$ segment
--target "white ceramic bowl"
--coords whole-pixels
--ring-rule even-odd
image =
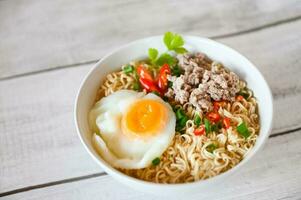
[[[163,36],[156,36],[136,41],[122,47],[107,55],[98,62],[86,76],[81,85],[75,103],[75,121],[78,133],[81,141],[90,155],[99,165],[106,172],[119,181],[129,186],[144,192],[151,192],[155,194],[170,194],[174,195],[181,194],[188,192],[192,193],[204,191],[215,187],[217,183],[226,182],[228,175],[240,170],[258,151],[263,145],[267,139],[271,130],[272,125],[273,105],[271,92],[264,78],[254,65],[246,58],[234,50],[224,45],[206,38],[190,36],[184,37],[185,43],[185,47],[190,51],[200,51],[206,54],[213,60],[219,61],[236,73],[247,82],[249,88],[253,90],[258,101],[261,127],[258,139],[255,146],[239,164],[226,172],[212,178],[192,183],[178,184],[159,184],[147,182],[130,177],[120,172],[112,167],[107,163],[97,154],[92,145],[91,140],[92,133],[88,124],[88,114],[93,105],[96,95],[98,89],[108,73],[121,69],[121,65],[128,63],[133,60],[143,59],[147,57],[148,47],[156,48],[161,52],[165,52],[165,47],[162,41]]]

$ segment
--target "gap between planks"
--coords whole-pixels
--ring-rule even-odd
[[[212,39],[221,39],[233,37],[237,36],[251,33],[278,26],[289,23],[292,23],[301,19],[301,15],[294,17],[285,19],[259,26],[245,30],[235,32],[226,34],[218,35],[210,37]],[[57,66],[52,68],[30,72],[0,78],[0,81],[3,81],[12,79],[17,78],[44,73],[51,71],[59,70],[68,68],[77,67],[87,64],[91,64],[95,63],[99,60],[97,59],[93,60],[90,60],[78,63],[75,63],[67,65]]]
[[[19,193],[25,192],[38,189],[49,187],[57,185],[60,185],[68,183],[81,181],[83,180],[95,178],[103,176],[106,176],[107,174],[106,172],[102,172],[100,173],[96,173],[88,175],[82,176],[66,179],[61,180],[57,181],[49,182],[47,183],[30,186],[25,187],[9,191],[1,193],[0,192],[0,197],[2,197],[12,195]],[[285,135],[296,132],[301,130],[301,127],[299,127],[286,131],[280,132],[269,136],[269,138],[273,138]]]

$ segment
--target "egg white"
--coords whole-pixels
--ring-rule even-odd
[[[173,111],[169,104],[165,102],[159,97],[151,93],[147,94],[130,90],[121,90],[99,100],[93,108],[90,113],[89,119],[90,125],[94,133],[92,139],[94,145],[98,153],[109,163],[114,167],[126,169],[136,169],[148,167],[156,157],[160,157],[170,144],[175,134],[176,117]],[[126,134],[122,133],[121,122],[122,117],[126,112],[130,105],[140,99],[151,99],[159,102],[166,107],[167,113],[166,121],[164,126],[158,133],[154,133],[151,137],[143,138],[136,137],[130,138],[126,136]]]

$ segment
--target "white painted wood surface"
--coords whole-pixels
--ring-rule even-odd
[[[299,169],[301,165],[301,131],[278,137],[270,138],[266,146],[261,153],[257,156],[241,171],[229,178],[229,182],[219,185],[214,193],[203,193],[171,198],[174,200],[186,200],[209,199],[238,200],[242,199],[247,200],[260,199],[264,200],[285,199],[296,200],[301,198],[301,172]],[[161,199],[155,196],[134,191],[120,184],[108,176],[103,176],[78,182],[69,183],[35,190],[10,196],[6,200],[21,199],[44,199],[48,200],[57,199],[88,199],[92,200],[101,199],[127,199],[136,200],[143,199],[147,200],[156,199]]]
[[[217,40],[240,51],[256,64],[270,84],[274,97],[275,109],[273,135],[280,135],[270,139],[266,148],[241,174],[232,178],[232,183],[227,185],[215,194],[197,195],[190,197],[195,200],[204,197],[212,199],[301,199],[300,165],[301,145],[300,131],[292,131],[301,128],[301,78],[300,60],[301,44],[301,21],[298,17],[301,13],[301,1],[275,1],[271,0],[255,1],[159,1],[120,1],[72,1],[0,0],[0,37],[4,38],[0,42],[0,197],[9,191],[16,194],[2,197],[6,199],[141,199],[143,194],[125,188],[106,175],[85,180],[80,180],[95,174],[99,176],[102,171],[87,154],[77,138],[73,122],[73,104],[76,92],[83,77],[94,63],[82,65],[80,63],[97,59],[112,49],[129,41],[154,34],[161,34],[167,30],[173,30],[185,33],[206,36],[219,36]],[[157,199],[146,195],[145,199]],[[1,80],[6,77],[12,77],[8,80]],[[150,15],[157,12],[161,14]]]
[[[233,0],[229,1],[195,0],[184,1],[172,0],[148,0],[144,1],[138,0],[105,0],[99,1],[89,0],[85,1],[77,0],[53,0],[49,1],[31,0],[1,0],[0,5],[0,47],[0,77],[5,77],[45,69],[59,67],[98,59],[106,53],[119,46],[133,40],[153,35],[161,34],[168,30],[189,34],[204,36],[217,36],[244,31],[285,20],[301,16],[301,5],[299,0],[287,0],[283,1],[269,0]]]

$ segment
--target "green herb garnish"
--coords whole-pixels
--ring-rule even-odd
[[[196,113],[194,117],[194,123],[198,128],[200,126],[201,122],[201,118],[200,118],[199,114]]]
[[[206,135],[211,132],[211,124],[209,120],[205,118],[204,120],[205,126]]]
[[[214,150],[217,149],[218,146],[212,143],[213,144],[211,144],[206,147],[206,149],[208,152],[213,153]]]
[[[164,64],[168,64],[169,66],[173,66],[176,62],[176,58],[175,60],[174,56],[170,55],[168,51],[169,51],[174,51],[175,53],[182,54],[187,52],[187,50],[183,47],[184,43],[183,37],[178,34],[169,32],[166,32],[163,39],[164,43],[167,48],[168,52],[162,53],[160,56],[158,50],[154,48],[150,48],[148,49],[148,53],[149,59],[153,66],[155,67],[160,66]]]
[[[149,58],[152,64],[155,65],[156,65],[156,63],[158,55],[158,50],[153,48],[149,48],[148,52]]]
[[[179,109],[175,109],[176,119],[176,131],[180,131],[186,126],[186,122],[187,122],[189,118],[188,117],[185,113],[180,107]]]
[[[211,125],[211,131],[214,132],[218,132],[220,128],[221,130],[222,126],[222,123],[221,122],[217,122],[217,123]]]
[[[250,133],[248,129],[246,124],[244,123],[246,122],[242,122],[242,123],[238,125],[236,129],[240,135],[242,135],[246,140],[250,135]]]
[[[139,91],[140,89],[140,84],[138,82],[134,82],[133,85],[133,90]]]
[[[180,119],[179,122],[179,126],[184,128],[186,124],[186,122],[187,122],[189,118],[185,115],[185,116]]]
[[[184,111],[180,108],[176,110],[176,119],[178,120],[182,119],[185,115]]]
[[[164,64],[168,64],[170,66],[174,65],[176,62],[175,58],[169,54],[167,53],[163,53],[163,55],[162,53],[158,59],[157,58],[156,64],[160,66],[162,66]]]
[[[181,67],[180,69],[178,65],[175,65],[175,66],[171,68],[171,74],[174,76],[179,77],[182,73]]]
[[[243,99],[246,99],[246,101],[249,97],[250,96],[247,90],[245,89],[243,89],[239,91],[238,94],[239,95],[240,95],[245,98]]]
[[[131,65],[127,65],[123,68],[123,72],[128,75],[134,71],[134,67]]]
[[[182,54],[187,52],[187,50],[183,47],[184,43],[183,37],[178,34],[170,32],[166,32],[163,39],[164,42],[169,51],[174,51],[179,54]]]
[[[160,159],[161,158],[157,157],[153,160],[152,159],[152,164],[155,166],[159,164],[160,163]]]
[[[211,131],[213,132],[217,132],[218,131],[218,127],[217,124],[213,124],[212,126],[211,124]]]

